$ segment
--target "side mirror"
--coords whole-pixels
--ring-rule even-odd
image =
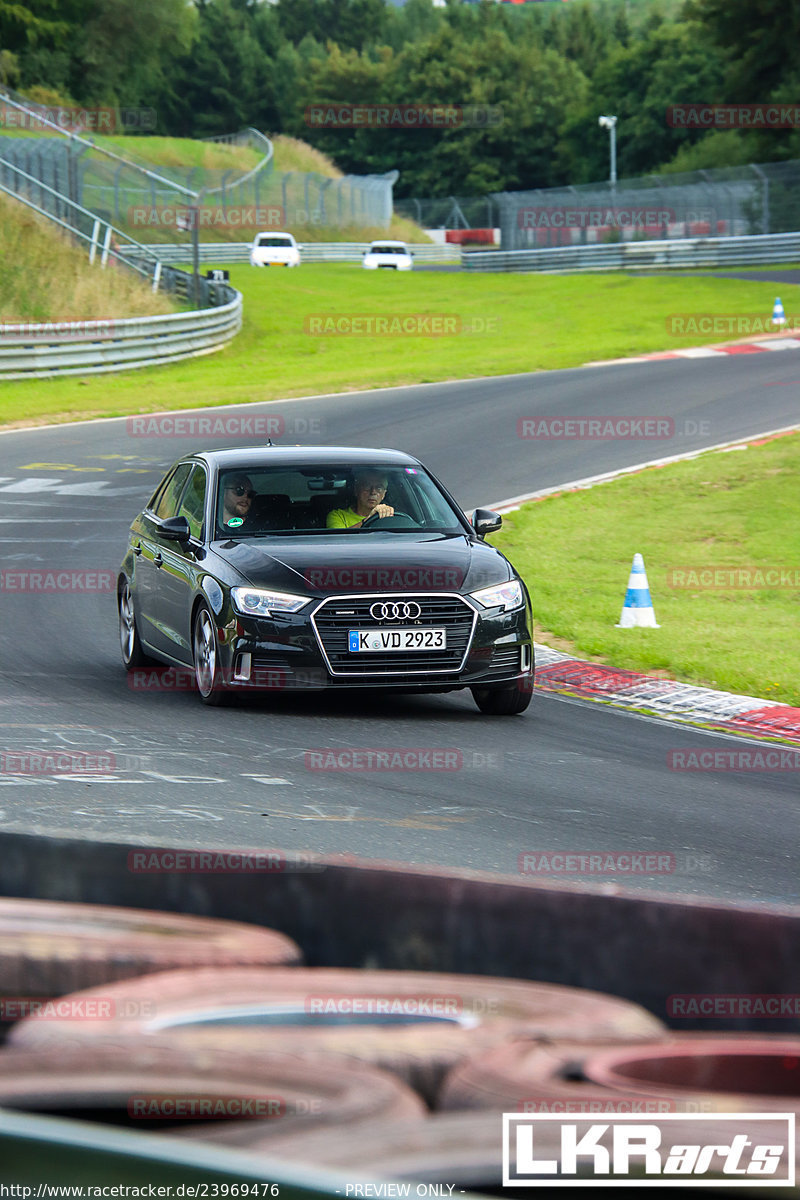
[[[178,516],[167,518],[158,523],[158,531],[161,537],[167,540],[173,540],[179,542],[184,542],[189,540],[191,536],[190,526],[188,520],[185,516]]]
[[[409,254],[410,257],[415,257],[415,253],[412,251],[410,251]]]
[[[478,535],[483,536],[498,531],[501,527],[502,523],[502,519],[501,515],[491,510],[485,509],[476,509],[472,518],[472,525]]]

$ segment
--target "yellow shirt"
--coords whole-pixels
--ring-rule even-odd
[[[328,514],[326,522],[327,528],[346,528],[358,524],[364,519],[360,514],[349,508],[334,510]]]

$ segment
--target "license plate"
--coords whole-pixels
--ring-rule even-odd
[[[400,628],[384,629],[379,628],[348,631],[349,652],[378,652],[428,650],[446,650],[446,628],[427,628],[401,627]]]

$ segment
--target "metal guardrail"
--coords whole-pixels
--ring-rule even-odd
[[[299,242],[302,262],[359,262],[370,243],[305,243]],[[200,262],[218,264],[248,262],[252,242],[201,243],[199,245]],[[461,261],[461,246],[449,245],[407,243],[417,261],[428,262],[457,263]],[[184,244],[160,244],[152,246],[152,250],[165,263],[186,262],[189,255],[189,249]],[[141,248],[131,252],[131,257],[139,256],[143,252]]]
[[[742,237],[707,238],[624,242],[591,246],[573,246],[532,250],[506,251],[471,251],[464,254],[462,264],[464,270],[498,272],[568,272],[668,268],[695,268],[744,265],[773,264],[777,262],[800,262],[800,232]]]
[[[242,326],[242,295],[225,283],[206,280],[164,264],[156,246],[144,246],[59,190],[0,156],[0,191],[20,202],[60,228],[66,234],[88,247],[90,265],[99,256],[101,269],[110,262],[152,282],[152,288],[172,294],[189,305],[202,306],[189,311],[149,317],[80,321],[0,324],[0,379],[9,380],[107,372],[173,362],[215,351],[229,342]]]
[[[234,291],[234,298],[219,306],[195,311],[145,317],[43,324],[0,324],[0,381],[67,375],[85,375],[165,364],[213,352],[228,343],[240,329],[242,318],[242,295]]]

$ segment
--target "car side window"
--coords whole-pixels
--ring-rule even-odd
[[[206,470],[198,464],[194,468],[191,478],[185,490],[180,508],[177,515],[186,517],[189,523],[191,535],[199,540],[202,535],[207,485]]]
[[[188,463],[180,463],[167,483],[158,500],[154,511],[156,516],[162,520],[177,515],[178,507],[182,492],[189,475],[192,464]]]

